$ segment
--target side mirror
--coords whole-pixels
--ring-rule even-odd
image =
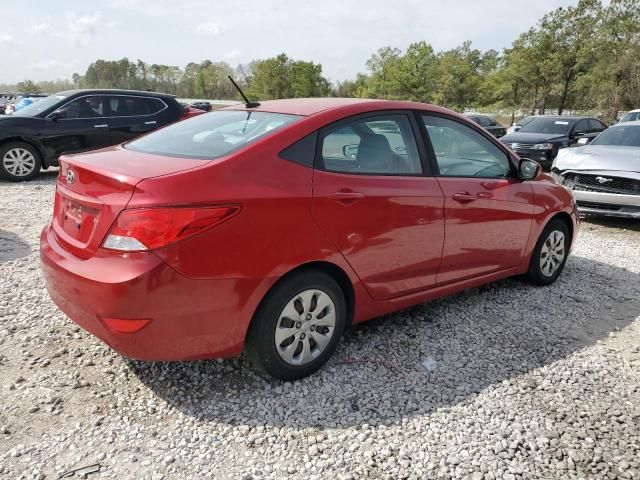
[[[57,110],[49,114],[47,118],[55,122],[56,121],[64,117],[64,113],[62,111],[58,110]]]
[[[587,137],[582,137],[577,140],[577,145],[585,145],[589,144],[591,139]]]
[[[573,136],[574,138],[579,137],[585,135],[586,132],[581,130],[578,130],[573,132]]]
[[[345,145],[342,150],[344,158],[350,159],[354,159],[355,160],[357,155],[358,149],[358,145],[356,144],[351,144],[349,145]]]
[[[540,172],[542,168],[540,164],[532,160],[526,158],[521,160],[518,169],[518,175],[521,180],[531,180],[537,177]]]

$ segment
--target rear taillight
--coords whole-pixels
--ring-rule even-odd
[[[205,207],[149,208],[125,210],[121,212],[103,243],[103,248],[121,251],[137,251],[152,250],[162,248],[195,235],[237,214],[241,208],[237,206],[216,206],[214,207]]]

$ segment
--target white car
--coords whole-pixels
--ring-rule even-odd
[[[640,109],[635,109],[637,110],[632,110],[626,113],[619,121],[619,123],[623,122],[627,122],[640,120]]]
[[[640,219],[640,121],[630,121],[616,124],[603,132],[588,145],[560,150],[552,166],[552,176],[561,184],[572,190],[578,207],[579,213],[634,218]]]

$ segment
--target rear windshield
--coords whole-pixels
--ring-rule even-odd
[[[518,132],[561,134],[565,134],[569,132],[573,122],[568,120],[553,118],[536,118],[525,124]]]
[[[611,127],[599,135],[591,144],[592,145],[627,146],[636,147],[640,147],[640,125],[630,125],[624,126],[619,126]]]
[[[225,155],[275,131],[286,125],[298,120],[301,116],[264,112],[240,111],[229,110],[212,112],[179,122],[126,144],[125,148],[135,151],[153,154],[199,159],[214,159]]]

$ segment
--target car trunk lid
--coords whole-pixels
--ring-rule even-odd
[[[136,185],[144,179],[167,175],[201,166],[208,162],[189,159],[163,157],[129,151],[120,147],[116,147],[86,154],[60,157],[60,172],[56,187],[52,228],[56,237],[64,248],[80,258],[89,258],[97,251],[119,213],[126,207],[134,192]]]

